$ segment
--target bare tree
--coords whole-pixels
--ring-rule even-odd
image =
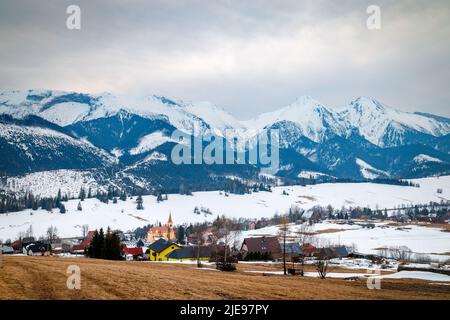
[[[47,239],[50,243],[51,244],[55,242],[58,238],[58,231],[56,227],[50,226],[47,230],[46,235],[47,233]]]
[[[214,222],[215,226],[214,231],[214,236],[216,244],[220,247],[223,246],[223,256],[221,257],[222,263],[219,267],[225,271],[230,271],[235,270],[234,264],[230,261],[231,259],[229,251],[230,249],[235,250],[237,245],[240,238],[241,228],[241,224],[233,220],[229,219],[225,217],[221,217]]]
[[[326,257],[320,257],[320,258],[316,263],[316,269],[318,273],[320,278],[324,279],[326,277],[328,270],[329,263],[329,259]]]
[[[282,238],[283,248],[283,265],[284,275],[287,275],[286,260],[286,242],[288,235],[290,231],[288,219],[287,217],[282,217],[281,222],[278,233],[278,236]]]
[[[405,261],[410,260],[412,252],[411,249],[405,246],[392,246],[394,247],[389,247],[389,252],[391,257],[397,260],[401,261]]]
[[[86,237],[88,233],[89,226],[87,224],[83,224],[85,225],[82,225],[82,232],[83,238],[87,238]]]
[[[302,224],[298,226],[295,232],[294,231],[296,241],[298,242],[301,247],[302,251],[300,258],[301,260],[301,266],[300,275],[303,276],[304,274],[304,270],[305,254],[303,251],[305,244],[313,242],[313,234],[311,226],[306,223],[302,223]]]
[[[27,229],[25,233],[25,237],[29,238],[33,237],[33,229],[31,224],[30,227]]]

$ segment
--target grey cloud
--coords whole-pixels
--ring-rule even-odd
[[[97,1],[59,1],[45,0],[32,2],[20,0],[0,2],[0,88],[46,88],[95,92],[109,91],[136,94],[162,94],[176,99],[212,101],[240,118],[245,118],[286,105],[300,95],[307,94],[330,106],[341,106],[358,96],[371,96],[399,109],[414,111],[426,111],[449,116],[450,50],[450,6],[448,1],[349,1],[317,1],[221,0]],[[65,28],[66,6],[76,3],[82,9],[82,30],[70,31]],[[382,11],[382,30],[370,32],[365,26],[367,15],[365,11],[369,4],[379,4]]]

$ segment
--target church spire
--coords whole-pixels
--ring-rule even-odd
[[[168,223],[167,223],[170,228],[173,224],[172,217],[171,218],[171,213],[169,213],[169,216]]]

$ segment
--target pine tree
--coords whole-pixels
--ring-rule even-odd
[[[84,201],[85,197],[85,191],[84,187],[82,187],[80,188],[79,199],[82,201]]]
[[[60,212],[61,214],[65,214],[66,213],[66,209],[64,205],[65,204],[60,204]]]
[[[88,249],[88,256],[91,258],[96,258],[98,257],[99,239],[99,235],[97,230],[95,230],[94,235],[91,241],[91,243]]]
[[[98,243],[97,254],[97,258],[104,259],[106,255],[105,237],[104,233],[103,228],[100,228],[100,231],[98,237]]]
[[[183,226],[179,226],[177,232],[177,239],[178,243],[183,243],[185,238],[185,230]]]
[[[112,249],[113,251],[111,240],[112,236],[110,228],[108,227],[105,235],[104,254],[104,258],[107,259],[111,259],[112,257]]]
[[[88,193],[87,198],[92,198],[92,191],[90,186],[88,189]]]
[[[55,204],[58,209],[61,205],[62,196],[61,195],[61,189],[59,189],[57,195],[55,203]]]
[[[82,208],[81,201],[79,201],[77,206],[77,210],[80,211],[82,211]]]
[[[144,209],[143,204],[143,199],[141,195],[140,194],[136,200],[137,206],[137,210],[142,210]]]

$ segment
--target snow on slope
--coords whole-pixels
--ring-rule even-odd
[[[212,127],[222,130],[229,127],[241,127],[240,123],[229,114],[207,102],[193,103],[175,102],[164,97],[148,96],[114,95],[110,93],[94,94],[85,94],[72,92],[28,90],[26,91],[8,91],[0,92],[0,113],[10,114],[18,119],[30,114],[37,115],[47,120],[63,126],[69,125],[79,121],[86,121],[113,116],[123,110],[148,118],[166,119],[178,129],[190,131],[194,125],[201,128],[206,126],[206,118]]]
[[[81,120],[83,116],[89,112],[90,108],[88,105],[76,102],[67,102],[65,103],[60,103],[56,104],[51,108],[45,110],[39,113],[41,117],[60,126],[66,126]]]
[[[308,179],[312,178],[316,179],[323,176],[327,176],[326,174],[318,172],[312,171],[302,170],[297,176],[297,177],[302,178]]]
[[[26,126],[20,126],[12,124],[8,124],[0,123],[0,138],[4,138],[6,142],[24,151],[25,155],[31,160],[33,160],[36,147],[50,148],[56,148],[59,146],[64,146],[71,145],[77,148],[89,151],[111,161],[112,157],[106,152],[94,146],[89,142],[83,139],[78,140],[57,131],[46,128]],[[30,147],[30,137],[32,137],[32,147]]]
[[[218,107],[212,103],[203,101],[204,102],[186,103],[185,106],[186,110],[191,113],[202,119],[209,124],[211,128],[219,129],[221,131],[228,129],[239,129],[243,128],[243,124],[223,109]]]
[[[442,163],[443,161],[439,159],[433,157],[425,154],[420,154],[415,157],[414,157],[413,161],[418,162],[416,163],[433,162]]]
[[[138,146],[130,150],[130,154],[133,155],[139,154],[153,149],[166,142],[171,141],[171,138],[165,135],[164,134],[164,133],[160,131],[156,131],[141,138],[139,142]]]
[[[82,186],[96,190],[98,186],[90,171],[61,169],[61,170],[44,171],[32,173],[22,176],[8,177],[6,187],[6,189],[19,192],[24,191],[31,191],[34,195],[38,195],[43,197],[48,196],[55,196],[59,190],[70,197],[72,196],[77,197]]]
[[[157,203],[155,196],[144,196],[144,210],[137,210],[135,200],[120,201],[116,204],[104,204],[95,199],[87,199],[82,203],[83,209],[82,213],[75,210],[79,200],[71,200],[66,204],[67,213],[63,215],[56,210],[51,213],[39,209],[30,216],[31,210],[0,215],[0,238],[4,239],[16,237],[19,232],[24,231],[32,224],[36,236],[42,235],[50,225],[56,226],[63,237],[80,235],[79,225],[88,224],[91,229],[108,226],[126,231],[146,224],[166,221],[170,212],[176,224],[207,221],[213,221],[217,216],[223,214],[233,217],[244,217],[251,218],[270,217],[277,213],[285,213],[293,204],[308,209],[315,205],[331,205],[336,208],[354,206],[366,206],[384,208],[392,208],[401,204],[409,204],[439,201],[443,198],[449,199],[450,187],[450,176],[437,178],[419,179],[420,188],[365,183],[351,184],[322,184],[310,186],[275,187],[272,192],[262,192],[243,195],[230,194],[226,197],[218,191],[206,192],[195,192],[193,196],[170,194],[167,201]],[[193,212],[196,206],[200,208],[209,208],[213,214],[209,215],[202,214],[198,215]],[[443,189],[443,194],[436,194],[436,185]],[[282,195],[284,189],[290,195]]]
[[[362,176],[367,179],[373,179],[377,178],[381,176],[386,176],[390,175],[386,172],[375,168],[370,165],[362,160],[358,158],[357,158],[355,162],[360,167],[360,171]]]

